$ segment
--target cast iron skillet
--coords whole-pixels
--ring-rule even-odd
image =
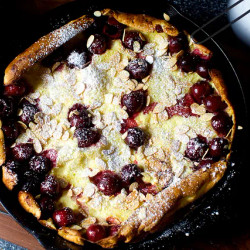
[[[236,131],[235,140],[233,146],[233,153],[226,173],[222,180],[209,192],[203,197],[182,211],[181,216],[173,223],[167,226],[164,231],[156,233],[147,237],[143,242],[119,245],[119,249],[156,249],[171,248],[176,246],[177,242],[186,241],[187,236],[194,237],[198,235],[200,231],[203,231],[219,222],[225,222],[230,220],[230,202],[232,192],[235,192],[237,185],[241,179],[241,171],[243,171],[244,159],[245,154],[243,150],[242,143],[246,138],[247,124],[247,114],[243,91],[240,82],[234,69],[228,58],[218,44],[213,39],[205,44],[214,52],[214,66],[222,71],[228,90],[230,99],[235,107],[237,119],[237,124],[243,126],[245,130],[240,130]],[[27,32],[23,31],[24,39],[17,38],[9,43],[13,46],[8,54],[4,58],[6,66],[14,56],[22,51],[39,37],[86,13],[93,13],[93,11],[108,7],[114,9],[126,12],[144,13],[161,18],[164,11],[171,16],[171,22],[179,28],[183,28],[191,33],[198,26],[175,10],[174,7],[163,1],[158,0],[153,4],[150,2],[136,5],[136,1],[129,0],[125,2],[97,1],[93,4],[91,0],[84,1],[79,1],[64,5],[54,10],[35,23],[35,28],[31,25],[27,25]],[[28,231],[35,236],[40,243],[47,249],[82,249],[82,248],[61,238],[53,231],[41,226],[33,216],[27,213],[22,209],[17,200],[16,194],[9,192],[0,180],[0,199],[3,205],[13,218],[19,223]],[[83,247],[94,249],[100,249],[100,247],[87,243]],[[207,36],[205,32],[201,35]],[[4,68],[0,70],[3,72]]]

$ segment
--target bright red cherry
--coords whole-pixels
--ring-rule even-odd
[[[101,225],[93,224],[89,226],[86,232],[87,239],[93,242],[96,242],[106,237],[107,234],[106,231],[105,227]]]

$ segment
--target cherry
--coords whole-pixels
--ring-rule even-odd
[[[207,62],[203,60],[204,61],[201,61],[197,64],[196,69],[196,73],[200,75],[203,78],[209,79],[210,77],[209,75],[208,64]]]
[[[156,32],[159,33],[163,33],[163,29],[161,25],[157,24],[155,27]]]
[[[125,139],[126,144],[131,148],[136,149],[144,144],[144,143],[146,139],[145,133],[139,128],[137,127],[133,128],[129,128],[127,131],[127,137]]]
[[[71,126],[74,127],[78,128],[79,127],[91,127],[92,123],[92,120],[90,115],[87,111],[87,110],[82,104],[76,103],[69,109],[68,115],[68,119],[70,123]]]
[[[192,139],[188,142],[187,147],[185,153],[186,157],[187,157],[192,160],[196,160],[200,159],[204,155],[206,151],[208,146],[206,142],[199,137],[197,137]]]
[[[186,53],[182,55],[178,60],[177,64],[180,69],[184,72],[190,72],[195,70],[196,61],[194,57],[188,53]]]
[[[208,82],[206,81],[200,81],[196,83],[190,88],[190,90],[192,95],[195,100],[200,104],[201,104],[202,100],[203,99],[212,93],[212,88]]]
[[[224,112],[219,112],[217,115],[213,116],[211,122],[212,126],[217,133],[223,135],[221,136],[226,136],[229,131],[231,128],[233,124],[231,118]]]
[[[156,186],[151,184],[152,183],[146,183],[142,181],[138,183],[140,184],[139,185],[138,190],[145,195],[149,194],[147,193],[154,195],[155,195],[159,192],[158,191]]]
[[[124,25],[118,22],[115,18],[111,17],[110,16],[107,22],[104,26],[103,28],[103,32],[104,34],[112,39],[116,39],[121,38],[123,31]]]
[[[116,235],[119,230],[121,226],[119,225],[112,225],[114,226],[110,226],[109,231],[109,236],[113,236]]]
[[[209,96],[205,98],[204,98],[203,102],[205,106],[207,111],[211,112],[215,112],[223,109],[226,107],[226,104],[222,101],[220,96],[211,95]]]
[[[105,170],[98,173],[98,174],[91,178],[91,180],[104,195],[114,195],[120,191],[122,187],[121,185],[121,181],[119,176],[113,172],[109,170]]]
[[[28,192],[32,193],[33,194],[38,194],[39,192],[39,188],[41,180],[41,176],[40,176],[36,173],[32,171],[25,171],[23,175],[23,183],[22,190]]]
[[[123,43],[126,48],[133,50],[133,46],[135,41],[137,41],[140,45],[140,49],[142,49],[142,48],[145,43],[145,41],[143,41],[141,37],[139,32],[133,31],[126,31],[124,38],[124,39]]]
[[[9,96],[22,96],[25,92],[26,91],[25,86],[21,83],[19,84],[11,84],[4,87],[4,95]]]
[[[54,176],[50,175],[49,174],[41,184],[40,189],[40,191],[41,193],[47,195],[51,197],[57,197],[60,191],[60,187],[59,183]]]
[[[105,227],[101,225],[93,224],[91,225],[87,228],[86,234],[87,238],[87,239],[93,242],[96,242],[106,237],[107,234],[106,231]]]
[[[4,124],[3,123],[2,129],[4,133],[6,140],[7,138],[7,143],[15,141],[15,140],[18,136],[19,135],[19,131],[18,126],[12,121],[10,121],[8,122]]]
[[[194,169],[197,170],[202,169],[200,168],[205,168],[207,169],[211,167],[211,165],[215,162],[211,159],[204,159],[200,161],[198,166],[195,166]]]
[[[186,118],[190,116],[191,114],[192,116],[191,108],[188,106],[184,106],[180,104],[177,103],[177,104],[166,108],[169,118],[173,117],[175,115],[186,117]]]
[[[228,150],[228,141],[226,139],[220,138],[213,138],[209,143],[209,155],[216,158],[219,157],[223,156]]]
[[[57,156],[58,155],[56,150],[54,149],[48,149],[50,150],[46,150],[41,154],[45,157],[48,158],[51,163],[52,166],[50,167],[54,167],[56,166]]]
[[[126,94],[122,97],[121,104],[127,108],[126,110],[130,116],[136,113],[141,111],[146,105],[146,92],[142,90],[136,90],[138,91],[133,91],[128,94]]]
[[[90,60],[90,57],[87,52],[83,51],[84,52],[79,52],[75,50],[76,51],[71,52],[71,53],[68,57],[66,61],[67,62],[67,66],[72,69],[74,68],[78,68],[81,69],[85,68],[87,64]]]
[[[121,177],[124,182],[128,184],[129,184],[136,181],[136,178],[141,176],[141,171],[137,165],[135,164],[130,164],[123,166],[123,167],[121,171]]]
[[[20,108],[22,109],[22,113],[20,117],[20,120],[27,125],[31,122],[34,121],[34,115],[39,111],[36,105],[32,104],[28,101],[27,100],[23,100]]]
[[[128,66],[126,68],[127,70],[130,74],[133,79],[141,80],[142,79],[146,77],[149,73],[150,67],[147,61],[143,59],[139,58],[138,58],[129,62]]]
[[[12,98],[7,97],[3,97],[1,98],[0,99],[0,118],[3,119],[1,118],[6,118],[11,117],[14,113],[14,102]]]
[[[68,207],[64,207],[63,209],[57,210],[53,213],[53,220],[58,227],[64,227],[72,224],[75,223],[75,216],[72,209]]]
[[[74,133],[74,137],[76,137],[78,141],[78,147],[82,148],[87,147],[89,147],[94,144],[98,142],[100,138],[100,134],[96,131],[93,130],[89,128],[83,128],[79,127],[81,128],[77,128]]]
[[[172,35],[169,39],[169,43],[168,48],[171,54],[177,53],[178,52],[182,50],[185,50],[188,46],[188,41],[186,35],[183,33],[179,33],[178,36],[172,37]]]
[[[88,49],[89,49],[89,51],[93,54],[102,54],[106,51],[107,47],[107,44],[106,39],[103,35],[97,34],[94,35],[94,40],[91,45],[90,45]]]
[[[188,107],[192,106],[190,105],[196,102],[194,100],[192,96],[192,95],[187,93],[182,99],[178,100],[179,101],[177,102],[183,106]]]
[[[50,164],[49,160],[45,157],[41,155],[37,155],[39,156],[34,156],[30,159],[29,164],[30,169],[35,172],[42,175],[42,174],[46,174],[50,169]]]
[[[42,196],[40,200],[39,199],[39,203],[42,213],[42,217],[45,219],[51,217],[52,214],[55,208],[55,203],[53,199],[47,196]]]
[[[24,161],[29,159],[32,155],[34,151],[33,144],[29,143],[19,143],[21,144],[17,144],[13,149],[12,147],[12,154],[14,158],[15,159],[19,161]]]

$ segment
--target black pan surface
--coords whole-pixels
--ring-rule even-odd
[[[237,130],[232,150],[233,150],[232,156],[226,173],[222,180],[207,194],[183,211],[181,217],[171,224],[167,226],[163,232],[159,232],[149,236],[142,242],[124,245],[120,245],[118,249],[172,249],[176,247],[178,243],[187,241],[187,239],[197,237],[203,232],[212,228],[220,224],[228,224],[232,218],[232,212],[234,208],[232,201],[233,197],[237,196],[238,187],[247,166],[245,158],[246,154],[243,142],[247,140],[247,113],[244,95],[241,84],[233,67],[226,55],[217,43],[213,39],[205,44],[214,52],[214,66],[222,71],[228,90],[230,99],[235,108],[237,121],[237,124],[243,126],[245,130]],[[108,7],[114,9],[126,12],[140,13],[144,13],[162,18],[162,13],[165,12],[171,16],[171,22],[180,28],[184,28],[190,33],[197,28],[197,25],[176,11],[173,7],[164,1],[156,0],[152,6],[152,2],[137,2],[130,0],[125,2],[97,1],[86,0],[84,1],[79,1],[64,5],[52,11],[33,23],[29,23],[25,29],[16,32],[17,36],[11,38],[9,42],[9,50],[3,52],[0,56],[1,63],[0,64],[2,77],[5,68],[12,59],[41,36],[86,13],[93,13],[93,11]],[[22,209],[17,200],[16,195],[8,191],[0,181],[0,200],[12,217],[16,220],[27,230],[36,237],[41,244],[47,249],[82,249],[82,247],[77,246],[64,240],[54,232],[40,225],[33,216],[28,214]],[[100,247],[87,243],[83,248],[100,249]],[[204,32],[201,36],[208,36]]]

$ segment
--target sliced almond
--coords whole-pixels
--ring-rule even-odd
[[[163,13],[163,16],[166,21],[170,21],[170,16],[165,13]]]
[[[27,129],[27,125],[21,121],[16,122],[21,125],[22,128]]]
[[[127,137],[128,133],[126,131],[121,137],[123,140]]]
[[[156,114],[159,113],[163,112],[165,109],[165,105],[164,105],[161,103],[157,103],[157,104],[154,109],[153,112],[154,113]]]
[[[149,55],[147,56],[146,56],[145,60],[146,58],[146,60],[149,64],[153,64],[154,60],[153,56]]]
[[[133,90],[135,91],[143,89],[144,85],[145,84],[138,84],[136,88]]]
[[[136,189],[138,188],[139,184],[137,182],[133,182],[129,187],[129,191],[131,191],[131,192]]]
[[[90,47],[93,42],[95,37],[93,36],[95,35],[91,35],[88,39],[87,41],[87,45],[86,45],[88,49]]]
[[[130,75],[128,71],[124,70],[123,70],[119,72],[118,77],[119,77],[123,80],[125,81],[128,80]]]
[[[86,87],[87,86],[83,83],[79,83],[75,86],[76,94],[78,94],[79,95],[83,93]]]
[[[149,106],[150,102],[150,96],[147,96],[146,106]]]
[[[133,51],[135,52],[139,52],[140,51],[140,47],[141,47],[139,42],[137,41],[136,40],[133,44]]]
[[[22,109],[18,109],[17,111],[17,115],[20,116],[23,114],[23,110]]]
[[[101,11],[94,11],[94,16],[99,17],[101,17],[102,14]]]

